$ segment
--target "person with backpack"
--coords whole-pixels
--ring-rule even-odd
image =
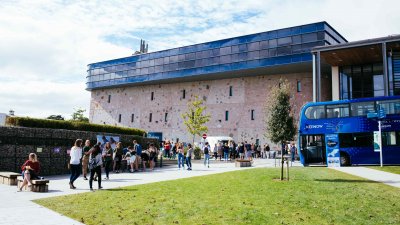
[[[94,179],[94,175],[96,174],[98,178],[97,180],[98,182],[98,188],[99,190],[102,189],[101,184],[101,174],[102,158],[102,154],[100,154],[100,147],[99,145],[95,145],[92,149],[90,154],[89,161],[90,176],[89,181],[89,186],[91,191],[93,191],[92,184]]]
[[[210,148],[209,144],[210,143],[206,142],[204,148],[203,147],[204,159],[204,166],[206,166],[206,163],[208,168],[209,168],[210,154],[209,156]]]
[[[133,144],[134,152],[136,152],[135,167],[135,171],[138,171],[139,165],[141,159],[142,153],[142,148],[140,144],[135,140],[133,140]]]

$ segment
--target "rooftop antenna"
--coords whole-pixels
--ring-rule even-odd
[[[148,44],[147,44],[144,42],[146,41],[141,39],[140,42],[140,47],[139,51],[135,51],[135,53],[133,55],[141,54],[146,53],[148,53]]]

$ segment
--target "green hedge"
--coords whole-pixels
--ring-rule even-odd
[[[111,133],[122,134],[143,136],[144,133],[146,133],[145,131],[140,129],[119,127],[108,125],[103,125],[80,122],[70,121],[56,120],[40,119],[24,117],[8,117],[6,123],[7,125],[24,127],[39,128],[47,128],[58,129],[75,130],[96,132]]]

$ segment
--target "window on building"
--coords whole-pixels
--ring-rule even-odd
[[[121,116],[122,118],[121,114],[119,114],[118,121],[120,124],[121,122]]]
[[[155,100],[154,99],[154,92],[151,92],[151,101]]]
[[[131,114],[131,121],[133,124],[134,120],[134,114]]]
[[[255,109],[251,110],[251,120],[255,120],[255,110],[253,110]]]
[[[340,95],[341,99],[350,99],[370,97],[383,96],[384,94],[384,83],[383,74],[382,63],[376,63],[378,64],[373,64],[346,66],[340,67]]]
[[[165,113],[164,120],[166,123],[168,118],[168,113]]]
[[[152,122],[152,113],[150,113],[149,116],[149,122]]]
[[[225,111],[225,121],[228,121],[229,117],[229,111]]]
[[[184,90],[182,90],[182,98],[185,99],[186,93],[186,91]]]
[[[108,103],[112,102],[111,101],[111,95],[108,95]]]
[[[233,86],[230,86],[229,89],[229,96],[233,96]]]
[[[301,81],[297,81],[297,92],[301,92]]]

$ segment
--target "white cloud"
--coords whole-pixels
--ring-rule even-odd
[[[0,112],[6,112],[10,109],[14,109],[17,115],[23,115],[35,117],[45,117],[51,114],[60,114],[68,117],[76,107],[83,107],[89,110],[90,93],[85,90],[86,65],[93,62],[129,56],[138,48],[140,38],[147,40],[151,51],[216,40],[225,38],[320,21],[326,21],[350,41],[383,36],[400,33],[400,15],[397,11],[400,7],[400,2],[395,0],[381,1],[319,0],[301,1],[243,0],[221,1],[208,0],[198,1],[159,1],[155,0],[139,1],[58,1],[49,0],[35,1],[27,0],[23,1],[2,1],[0,8],[0,81],[2,85],[0,89]]]

